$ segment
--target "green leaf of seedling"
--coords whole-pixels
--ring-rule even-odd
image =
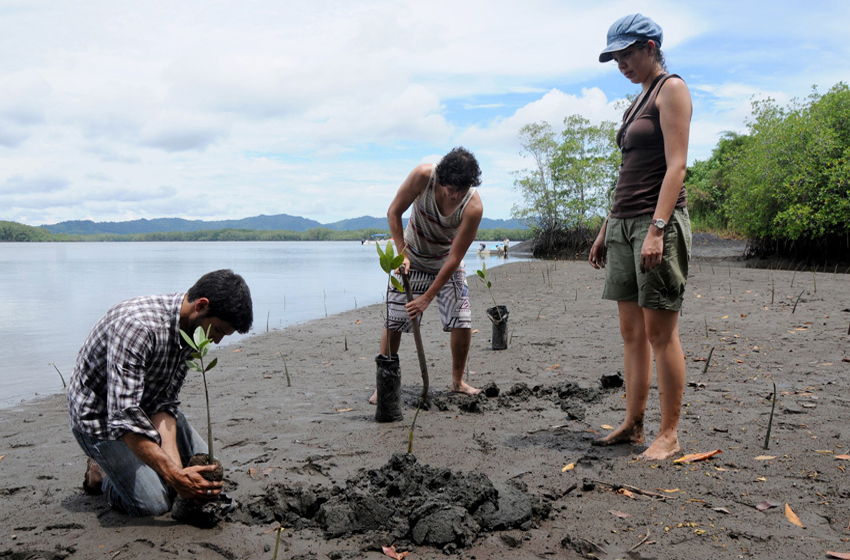
[[[379,243],[376,243],[376,249],[382,262],[383,262],[384,256],[384,250],[383,252]]]
[[[190,347],[197,350],[197,347],[192,339],[186,332],[181,329],[180,334]]]
[[[196,348],[200,348],[202,343],[206,337],[202,326],[198,326],[193,334],[193,338]]]
[[[485,275],[484,271],[480,270],[477,270],[476,272],[477,274],[482,280],[485,279]]]
[[[490,281],[487,281],[486,280],[485,285],[489,290],[491,287],[491,283]]]
[[[214,358],[206,368],[206,371],[208,371],[212,369],[216,366],[217,362],[217,358]]]
[[[198,363],[192,361],[188,361],[186,362],[189,368],[200,373],[204,373],[201,367]]]
[[[394,249],[391,241],[387,241],[385,252],[386,256],[387,254],[390,261],[394,260],[395,254]]]
[[[402,255],[397,255],[392,261],[390,266],[390,270],[395,270],[399,268],[404,262],[404,256]]]
[[[392,276],[391,279],[392,284],[399,292],[403,292],[404,291],[404,287],[403,286],[395,276]]]

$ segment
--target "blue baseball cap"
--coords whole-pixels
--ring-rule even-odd
[[[662,42],[663,34],[662,28],[651,19],[641,14],[637,13],[620,18],[610,26],[607,35],[607,46],[599,56],[599,62],[608,62],[613,58],[611,53],[622,50],[637,42],[645,42],[652,39],[659,48]]]

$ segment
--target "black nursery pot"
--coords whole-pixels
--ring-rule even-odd
[[[404,420],[401,406],[401,381],[399,357],[395,354],[389,359],[380,353],[375,359],[376,363],[377,404],[375,418],[379,422],[392,422]]]
[[[507,325],[509,312],[506,306],[499,306],[491,307],[486,310],[488,316],[492,323],[492,350],[502,350],[507,349],[508,344],[507,331]]]

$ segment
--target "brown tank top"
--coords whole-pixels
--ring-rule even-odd
[[[622,152],[622,161],[610,216],[617,218],[628,218],[655,212],[661,187],[667,168],[659,111],[656,102],[658,93],[668,78],[680,76],[671,74],[663,77],[652,91],[643,106],[636,109],[637,98],[624,114],[623,124],[617,134],[616,141]],[[687,205],[686,192],[683,184],[676,205],[677,209]],[[631,118],[630,113],[635,110],[639,111]]]

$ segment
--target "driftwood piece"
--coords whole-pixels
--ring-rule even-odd
[[[422,339],[420,329],[420,316],[411,321],[414,338],[418,356],[423,383],[423,389],[420,397],[421,403],[421,407],[426,410],[430,410],[431,403],[429,393],[429,377]],[[401,275],[408,303],[414,300],[408,275],[402,271]]]

